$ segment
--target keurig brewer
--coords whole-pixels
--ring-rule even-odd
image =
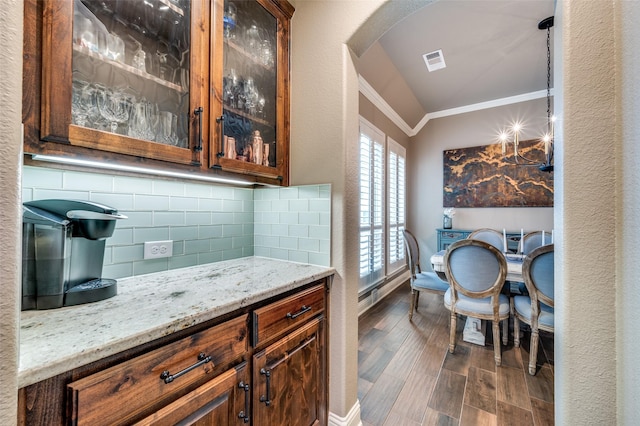
[[[22,310],[35,309],[48,309],[87,303],[105,299],[117,294],[117,285],[116,280],[101,278],[106,238],[111,236],[115,228],[116,220],[126,218],[114,208],[88,201],[48,199],[27,202],[23,203]]]

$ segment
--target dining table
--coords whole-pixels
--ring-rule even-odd
[[[513,253],[506,253],[505,256],[507,263],[507,272],[506,281],[517,283],[523,283],[522,270],[524,255]],[[442,250],[433,254],[430,259],[434,272],[442,279],[446,281],[444,260],[444,256],[447,250]]]

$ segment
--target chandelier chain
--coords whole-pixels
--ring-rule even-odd
[[[550,25],[547,29],[547,95],[546,99],[547,103],[547,125],[550,133],[551,119],[551,95],[550,91],[551,83],[551,61],[550,38]]]

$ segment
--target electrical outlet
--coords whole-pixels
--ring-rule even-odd
[[[160,241],[144,242],[144,259],[148,259],[170,257],[172,256],[173,242],[172,240],[168,240],[164,241]]]

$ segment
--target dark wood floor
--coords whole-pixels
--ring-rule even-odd
[[[450,312],[443,306],[442,296],[421,293],[418,311],[413,315],[413,322],[409,322],[408,314],[410,289],[407,284],[397,289],[359,318],[359,371],[358,394],[361,406],[361,418],[364,426],[373,425],[407,426],[412,425],[554,425],[554,397],[553,334],[541,332],[541,342],[538,357],[538,371],[535,377],[528,374],[529,346],[529,330],[526,325],[521,327],[524,333],[520,348],[514,348],[511,334],[508,346],[502,346],[502,366],[495,367],[490,331],[484,347],[462,341],[464,318],[458,320],[458,329],[455,354],[448,353]]]

